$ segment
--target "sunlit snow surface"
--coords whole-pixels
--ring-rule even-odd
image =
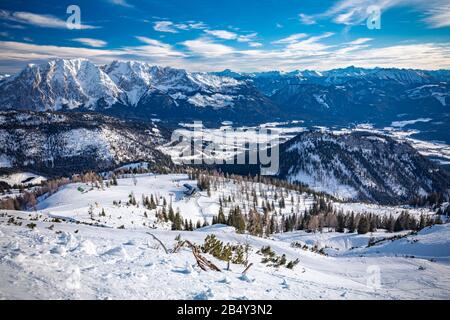
[[[418,235],[366,248],[369,237],[393,236],[382,231],[372,234],[360,235],[354,234],[293,232],[275,235],[266,239],[235,233],[232,227],[220,225],[209,226],[193,232],[168,231],[170,226],[156,222],[154,211],[146,210],[147,218],[142,207],[124,205],[132,191],[139,205],[143,193],[165,196],[188,219],[209,219],[218,209],[217,193],[213,191],[210,198],[204,191],[197,198],[184,198],[182,183],[191,182],[186,175],[157,175],[147,174],[118,180],[119,185],[102,190],[83,184],[68,185],[38,204],[37,211],[22,212],[2,211],[0,219],[0,299],[11,299],[233,299],[449,299],[450,285],[450,225],[436,226],[422,230]],[[166,254],[159,244],[147,232],[154,233],[169,249],[174,247],[176,236],[201,244],[208,233],[213,233],[224,242],[250,244],[251,248],[249,260],[254,263],[248,273],[249,282],[240,276],[244,266],[231,264],[231,271],[225,271],[226,263],[207,255],[223,272],[203,271],[197,267],[192,253],[186,248],[177,253]],[[270,245],[277,254],[286,254],[288,260],[299,259],[299,264],[293,269],[268,267],[260,262],[262,257],[255,252],[264,245]],[[290,246],[293,241],[325,247],[330,256],[324,256]],[[401,208],[372,206],[372,210],[379,213],[394,212]],[[89,226],[83,223],[93,222],[88,212],[90,206],[100,226]],[[379,270],[380,285],[373,285],[373,270]],[[219,189],[233,195],[233,183]],[[21,226],[6,223],[12,217],[21,222]],[[66,221],[59,222],[51,221],[52,217],[65,217]],[[310,201],[305,194],[302,201],[306,207]],[[113,206],[112,201],[122,201],[121,207]],[[37,224],[33,231],[27,227],[31,222]],[[354,209],[365,204],[348,204]],[[103,208],[106,216],[98,216]],[[125,229],[118,229],[122,224]]]

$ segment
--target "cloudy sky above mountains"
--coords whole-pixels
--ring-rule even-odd
[[[97,63],[105,63],[115,59],[146,61],[155,64],[172,66],[198,71],[216,71],[228,68],[237,71],[249,71],[309,69],[323,70],[352,65],[364,67],[396,67],[429,69],[450,68],[450,4],[448,0],[340,0],[336,1],[318,0],[238,0],[220,1],[198,0],[115,0],[73,1],[51,0],[46,1],[22,0],[0,0],[0,73],[14,73],[30,62],[41,62],[54,57],[66,58],[85,57]],[[381,29],[371,29],[367,28],[368,10],[370,6],[381,9]],[[72,15],[66,9],[75,3],[81,10],[81,23],[74,29],[68,28],[66,21]]]

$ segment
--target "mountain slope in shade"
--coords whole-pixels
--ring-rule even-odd
[[[0,112],[0,147],[1,167],[35,171],[54,175],[91,170],[100,170],[116,166],[120,164],[138,161],[145,161],[161,167],[173,165],[171,160],[155,148],[166,140],[164,131],[153,124],[142,124],[135,122],[131,123],[113,118],[96,114],[76,113],[61,113],[45,112],[41,113],[10,111],[8,112]]]
[[[297,182],[305,184],[316,190],[325,192],[344,199],[354,199],[374,201],[381,203],[405,202],[416,196],[422,196],[432,192],[439,192],[448,193],[450,186],[450,174],[422,156],[407,143],[399,143],[388,137],[367,132],[355,132],[336,135],[328,132],[311,131],[302,133],[280,146],[280,176],[292,182]]]
[[[291,72],[283,72],[275,71],[256,73],[243,73],[237,74],[227,70],[216,74],[231,76],[239,80],[251,82],[254,86],[279,106],[282,116],[288,119],[297,118],[309,120],[326,124],[336,124],[345,125],[352,122],[371,122],[382,125],[387,125],[401,115],[406,115],[417,118],[430,116],[439,118],[448,112],[450,104],[450,70],[430,71],[424,70],[385,68],[364,69],[351,66],[346,68],[323,71],[300,70]]]

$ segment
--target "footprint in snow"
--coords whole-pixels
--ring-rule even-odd
[[[231,280],[226,276],[218,282],[221,282],[219,283],[230,284],[231,282]]]
[[[18,241],[13,241],[9,242],[5,247],[4,245],[4,248],[9,250],[12,251],[18,251],[20,250],[20,246]]]
[[[244,274],[240,276],[239,279],[246,282],[251,283],[255,281],[255,278],[252,277],[246,274]]]
[[[198,294],[193,297],[194,300],[206,300],[210,299],[214,297],[214,294],[211,288],[208,288],[206,291],[198,293]]]
[[[92,241],[88,240],[84,240],[78,247],[78,249],[88,255],[97,255],[97,252],[96,247]]]
[[[134,240],[130,240],[128,241],[122,244],[126,245],[131,246],[132,246],[136,245],[136,241]]]
[[[186,264],[184,268],[180,268],[172,269],[173,273],[174,272],[185,274],[196,274],[195,271],[190,263],[186,262]]]
[[[50,250],[50,253],[60,255],[61,257],[65,257],[67,255],[67,251],[66,247],[59,245],[58,245],[54,247]]]
[[[81,273],[79,267],[75,266],[71,267],[70,267],[67,273],[69,274],[68,278],[66,280],[66,287],[71,290],[77,290],[81,288]]]
[[[25,255],[24,255],[19,252],[12,252],[3,257],[4,260],[11,261],[17,264],[20,264],[26,260],[26,259]]]
[[[72,250],[78,247],[78,242],[76,238],[73,234],[66,232],[62,232],[58,238],[58,244],[63,245],[64,245],[68,248],[66,249]]]
[[[103,253],[103,256],[111,256],[119,258],[121,258],[124,260],[129,260],[129,257],[125,249],[121,246],[118,246],[113,248]]]
[[[284,289],[288,289],[290,288],[289,284],[285,278],[284,278],[282,283],[281,284],[282,288]]]

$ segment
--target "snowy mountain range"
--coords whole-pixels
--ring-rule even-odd
[[[450,174],[421,155],[407,143],[401,143],[387,136],[361,131],[340,134],[318,131],[308,131],[300,134],[280,146],[280,168],[279,175],[289,181],[303,183],[316,190],[330,194],[342,199],[355,199],[385,203],[393,203],[410,200],[418,196],[423,196],[433,192],[448,192],[450,185]]]
[[[433,71],[389,68],[379,68],[369,69],[352,67],[321,72],[313,71],[298,71],[283,73],[274,71],[265,73],[230,75],[239,80],[246,80],[251,82],[262,92],[278,105],[282,113],[295,117],[332,124],[347,124],[351,122],[357,122],[366,121],[385,125],[402,115],[406,114],[412,117],[421,117],[427,115],[434,115],[438,117],[449,112],[450,101],[450,71],[446,70]]]
[[[0,113],[0,167],[15,170],[30,170],[34,172],[40,172],[52,176],[63,174],[76,173],[87,170],[100,170],[126,163],[142,160],[161,167],[171,166],[171,160],[155,148],[166,141],[164,131],[153,124],[147,123],[128,122],[97,114],[83,114],[43,112],[5,111]]]
[[[148,119],[156,116],[172,122],[191,119],[215,122],[230,120],[240,123],[279,119],[291,119],[295,117],[344,123],[355,121],[389,122],[404,112],[418,117],[447,113],[450,102],[450,70],[430,71],[406,69],[382,68],[368,69],[351,67],[320,72],[311,70],[288,72],[237,73],[230,70],[216,73],[200,73],[166,67],[153,66],[143,62],[127,61],[114,61],[107,65],[98,66],[85,59],[55,59],[39,65],[29,65],[16,75],[6,78],[0,82],[0,109],[24,109],[36,111],[51,110],[93,110],[120,117]]]
[[[332,69],[325,71],[303,70],[297,70],[289,72],[276,71],[272,71],[252,73],[238,73],[227,69],[221,72],[213,73],[217,75],[230,77],[238,79],[252,79],[255,81],[262,81],[263,78],[270,81],[285,80],[296,81],[308,83],[329,84],[335,85],[345,83],[351,78],[371,80],[375,81],[380,80],[390,80],[405,84],[418,84],[429,83],[439,81],[448,81],[450,78],[450,70],[437,70],[433,71],[414,69],[382,68],[372,68],[372,69],[350,66],[345,68]]]
[[[85,59],[74,59],[70,60],[58,59],[39,65],[29,64],[23,71],[0,84],[0,103],[3,109],[24,109],[37,111],[78,110],[93,110],[115,115],[133,118],[148,119],[156,115],[179,119],[202,114],[222,114],[238,117],[239,111],[244,109],[262,115],[271,104],[267,98],[247,82],[205,73],[191,73],[184,70],[165,67],[154,66],[141,62],[114,61],[108,65],[98,66]]]

